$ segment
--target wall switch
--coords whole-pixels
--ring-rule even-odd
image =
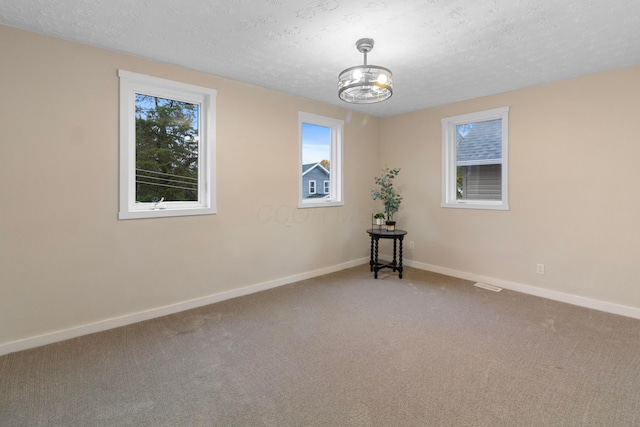
[[[544,264],[540,264],[539,262],[536,267],[536,273],[539,274],[544,275],[545,273],[545,268]]]
[[[410,241],[409,244],[409,249],[415,249],[415,243],[414,241]]]

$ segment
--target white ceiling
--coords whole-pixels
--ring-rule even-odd
[[[299,95],[378,116],[388,116],[453,102],[622,67],[640,64],[640,0],[216,0],[0,0],[0,23],[86,44],[175,64],[280,91]],[[355,106],[341,102],[337,96],[337,76],[342,69],[362,63],[363,57],[355,48],[356,39],[372,37],[376,45],[368,57],[369,64],[384,66],[394,71],[394,97],[379,104]]]

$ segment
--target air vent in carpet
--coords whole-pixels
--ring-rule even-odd
[[[474,286],[492,291],[497,292],[499,292],[503,289],[501,288],[493,285],[482,283],[475,283],[475,285]]]

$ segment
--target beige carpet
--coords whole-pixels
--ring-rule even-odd
[[[640,426],[640,321],[550,301],[505,290],[498,293],[474,287],[472,283],[406,267],[404,279],[385,271],[374,281],[367,265],[166,317],[0,357],[0,426]]]

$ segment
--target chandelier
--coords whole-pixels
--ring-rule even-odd
[[[391,71],[387,68],[373,65],[367,65],[367,53],[373,49],[374,44],[374,40],[369,38],[364,38],[357,41],[356,44],[358,51],[364,54],[364,64],[348,68],[339,73],[338,91],[338,95],[340,99],[346,102],[357,104],[365,104],[381,102],[391,97],[393,93],[393,80]]]

